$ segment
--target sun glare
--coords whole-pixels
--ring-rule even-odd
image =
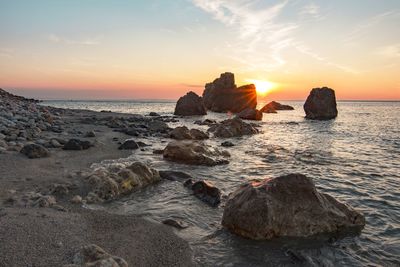
[[[256,88],[257,94],[261,96],[265,96],[269,93],[274,89],[276,85],[272,82],[265,80],[258,80],[250,79],[246,81],[253,83],[254,84]]]

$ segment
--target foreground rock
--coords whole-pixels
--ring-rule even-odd
[[[219,137],[226,138],[243,136],[244,135],[248,135],[257,134],[259,131],[251,124],[242,121],[241,119],[236,117],[236,118],[223,121],[220,123],[211,126],[208,131],[214,133],[214,136]]]
[[[205,106],[208,109],[217,112],[231,112],[236,113],[241,111],[247,108],[255,109],[257,105],[257,98],[256,89],[253,84],[237,87],[235,83],[234,74],[227,72],[220,75],[220,77],[216,79],[211,83],[206,84],[205,89],[203,93],[203,98]]]
[[[264,109],[275,110],[294,110],[294,108],[292,106],[288,105],[284,105],[280,103],[275,101],[271,101],[271,102],[264,106],[263,109],[266,108]]]
[[[182,97],[178,100],[175,108],[174,115],[186,116],[205,115],[207,114],[206,109],[204,105],[202,97],[199,96],[195,93],[191,91],[186,94],[186,95]]]
[[[111,200],[130,193],[135,190],[156,182],[161,180],[160,176],[157,170],[153,169],[146,165],[140,162],[135,162],[125,168],[118,168],[118,167],[107,169],[99,169],[83,179],[87,182],[88,192],[85,200],[90,203],[99,202],[106,200]]]
[[[343,230],[347,230],[351,229],[358,230],[363,228],[365,224],[365,219],[361,214],[345,204],[338,201],[328,194],[318,192],[312,180],[301,174],[291,174],[286,176],[249,183],[241,187],[231,194],[226,204],[222,220],[222,224],[232,232],[241,236],[253,239],[271,239],[277,237],[308,237],[319,234],[326,233],[335,233]]]
[[[98,246],[94,244],[90,244],[82,247],[81,251],[75,255],[72,265],[66,265],[69,267],[87,266],[106,267],[128,267],[128,263],[123,259],[119,257],[111,255]]]
[[[262,112],[256,109],[247,108],[238,113],[236,116],[242,119],[249,120],[255,120],[259,121],[262,120],[263,114]]]
[[[171,141],[164,150],[163,157],[167,160],[188,164],[195,165],[201,165],[212,166],[224,164],[228,164],[230,162],[225,158],[230,157],[229,152],[223,151],[219,151],[218,149],[207,147],[204,143],[193,141]]]
[[[164,179],[172,181],[173,181],[185,180],[193,178],[188,174],[184,172],[179,171],[167,170],[160,170],[159,173],[161,178]]]
[[[28,144],[23,147],[20,152],[21,153],[25,155],[29,158],[33,159],[34,158],[39,158],[48,157],[50,154],[48,150],[44,147],[40,145],[36,144]]]
[[[137,143],[133,140],[127,140],[119,146],[118,149],[123,150],[132,150],[139,149],[139,147],[138,143]]]
[[[338,113],[337,108],[335,93],[332,89],[325,87],[321,88],[313,88],[304,105],[304,109],[306,114],[306,119],[321,120],[327,120],[336,118]]]
[[[186,181],[184,185],[192,190],[194,195],[201,200],[206,203],[214,207],[219,205],[221,201],[221,194],[220,190],[211,183],[207,181],[198,181],[194,182],[190,179]]]
[[[209,138],[208,134],[205,133],[197,129],[190,129],[190,130],[185,126],[179,126],[181,127],[177,127],[170,132],[170,137],[174,139],[181,140],[191,140],[189,139],[198,140],[202,140],[207,139]]]

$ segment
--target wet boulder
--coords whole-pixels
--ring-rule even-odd
[[[236,118],[225,120],[217,124],[211,126],[208,131],[214,133],[214,136],[219,137],[226,138],[243,136],[244,135],[248,135],[257,134],[259,131],[252,124],[244,122],[242,119],[236,117]]]
[[[336,118],[338,114],[335,94],[335,90],[325,87],[321,88],[316,88],[312,89],[304,105],[304,109],[306,114],[306,119],[319,120],[328,120]]]
[[[25,155],[29,158],[33,159],[34,158],[39,158],[48,157],[50,154],[48,150],[44,147],[40,145],[36,144],[27,144],[29,145],[25,145],[19,152]]]
[[[209,138],[208,134],[205,133],[197,129],[190,129],[190,130],[185,126],[179,126],[181,127],[177,127],[170,132],[170,136],[172,139],[181,140],[192,140],[190,139],[197,140],[202,140],[207,139]]]
[[[222,225],[234,233],[244,237],[260,240],[265,239],[270,239],[278,237],[309,237],[320,234],[331,233],[335,233],[346,230],[359,230],[363,228],[365,224],[365,219],[362,214],[345,204],[340,202],[328,194],[317,191],[312,179],[300,174],[292,174],[271,179],[267,179],[248,183],[242,186],[230,195],[225,207],[222,220]]]
[[[188,174],[184,172],[180,171],[166,170],[161,170],[163,171],[159,171],[160,177],[167,180],[174,181],[185,180],[193,178]]]
[[[93,146],[91,142],[90,141],[86,141],[77,139],[70,139],[69,141],[64,144],[63,149],[66,150],[84,150],[88,149],[92,146]]]
[[[239,87],[236,86],[235,81],[234,74],[227,72],[220,75],[220,77],[216,79],[212,82],[205,85],[205,89],[203,93],[203,98],[205,106],[208,109],[215,112],[230,112],[237,113],[247,108],[255,109],[257,105],[257,98],[256,89],[253,84],[246,85]]]
[[[194,182],[190,179],[185,182],[185,186],[191,188],[192,191],[195,196],[204,202],[214,207],[219,205],[221,201],[221,191],[210,182],[205,180]]]
[[[274,111],[281,110],[294,110],[294,108],[293,107],[289,105],[285,105],[275,101],[271,101],[262,108],[262,109],[269,110],[276,110]],[[267,112],[266,112],[264,113],[269,113]]]
[[[182,97],[178,100],[175,108],[174,115],[187,116],[205,115],[207,114],[202,97],[199,96],[195,93],[191,91],[186,94],[186,95]]]
[[[125,142],[121,144],[118,149],[123,150],[134,150],[139,148],[138,142],[137,144],[134,140],[129,139],[125,141],[123,141]]]
[[[230,157],[229,153],[225,151],[220,151],[215,148],[207,147],[204,143],[196,141],[189,141],[185,140],[183,141],[173,141],[168,144],[164,150],[163,155],[164,159],[181,163],[193,165],[201,165],[212,166],[224,164],[228,164],[229,162],[226,158]]]
[[[262,112],[256,109],[246,108],[237,114],[236,116],[242,119],[249,120],[258,120],[256,121],[262,120],[263,114]]]
[[[263,113],[277,113],[277,112],[273,107],[266,105],[264,107],[259,110]]]

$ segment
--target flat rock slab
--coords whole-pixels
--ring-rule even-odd
[[[0,218],[0,266],[60,266],[71,264],[74,255],[80,250],[83,245],[96,244],[111,254],[125,259],[130,266],[192,266],[192,253],[188,243],[175,235],[168,226],[151,222],[132,216],[110,214],[98,211],[85,210],[81,213],[72,213],[60,212],[48,209],[24,209],[8,208],[2,210],[3,214]]]

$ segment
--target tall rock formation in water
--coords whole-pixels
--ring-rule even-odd
[[[321,120],[327,120],[336,118],[338,113],[337,108],[336,102],[335,91],[332,89],[325,87],[321,88],[316,88],[312,89],[304,105],[304,109],[306,114],[306,119]]]
[[[215,112],[230,112],[237,113],[247,108],[255,109],[257,105],[257,100],[256,87],[252,84],[246,85],[239,87],[236,86],[233,72],[232,73],[227,72],[220,75],[220,77],[216,79],[212,82],[206,84],[205,89],[203,93],[203,98],[205,106],[208,109]]]
[[[201,115],[205,115],[207,114],[202,97],[199,96],[195,93],[191,91],[184,96],[180,97],[177,103],[175,108],[174,115],[188,116]]]

